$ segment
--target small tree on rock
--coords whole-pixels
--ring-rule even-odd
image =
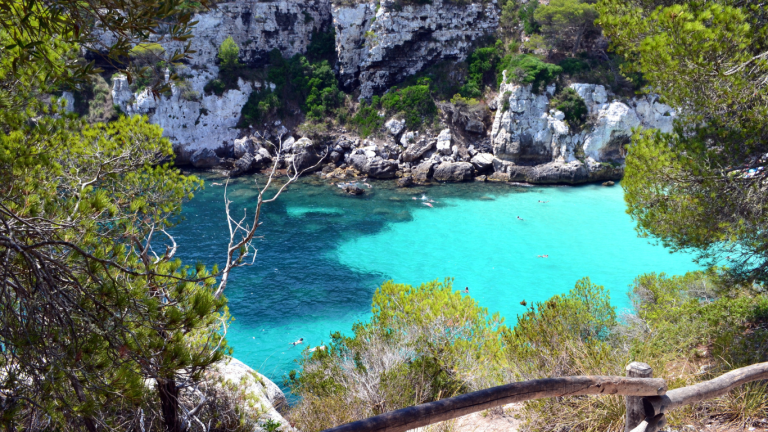
[[[222,42],[219,48],[218,55],[220,62],[219,67],[224,75],[231,76],[241,65],[239,58],[239,47],[232,37],[230,36]]]

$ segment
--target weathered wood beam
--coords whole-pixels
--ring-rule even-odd
[[[401,432],[511,403],[544,398],[583,395],[611,395],[640,396],[663,395],[666,391],[666,381],[658,378],[631,378],[616,376],[578,376],[574,377],[550,378],[513,383],[474,392],[451,398],[405,408],[329,429],[324,432]]]
[[[697,403],[701,401],[718,397],[724,395],[734,388],[752,381],[768,379],[768,361],[733,370],[716,378],[690,386],[671,390],[664,395],[642,398],[646,417],[651,418],[682,406]]]
[[[636,396],[625,396],[625,404],[626,408],[625,421],[625,432],[632,432],[635,427],[641,424],[646,417],[643,405],[642,397]],[[626,366],[627,376],[635,378],[651,378],[653,375],[653,370],[648,364],[640,362],[632,362]],[[647,432],[656,432],[654,431],[644,431]]]

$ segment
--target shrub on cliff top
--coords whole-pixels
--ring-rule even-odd
[[[508,81],[520,84],[532,84],[533,92],[538,92],[542,84],[545,85],[555,80],[562,71],[562,67],[545,62],[533,55],[527,54],[521,54],[519,55],[508,55],[503,58],[499,64],[498,69],[498,82],[501,83],[502,77],[502,72],[506,70]]]

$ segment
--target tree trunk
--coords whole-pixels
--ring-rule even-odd
[[[580,27],[577,33],[576,38],[576,39],[573,50],[573,55],[575,56],[577,52],[581,42],[582,37],[586,30],[587,24],[586,22],[585,24]]]
[[[70,381],[80,402],[85,404],[86,398],[84,392],[80,383],[78,379],[74,376],[70,376]],[[96,426],[94,421],[92,417],[88,415],[83,417],[83,419],[86,429],[90,432],[96,432]]]
[[[162,381],[158,379],[157,384],[161,405],[163,419],[167,432],[182,432],[181,423],[178,414],[179,410],[178,403],[178,398],[179,392],[174,379],[166,379]]]

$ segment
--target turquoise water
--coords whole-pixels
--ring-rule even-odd
[[[612,303],[621,310],[630,307],[626,292],[635,276],[652,271],[679,274],[698,268],[687,255],[673,254],[636,236],[630,218],[625,214],[621,188],[596,186],[523,188],[502,184],[467,183],[397,190],[391,182],[370,182],[373,187],[365,197],[346,196],[335,186],[313,179],[304,179],[274,203],[265,206],[255,266],[234,270],[226,293],[234,320],[227,337],[236,357],[278,382],[295,366],[302,346],[294,348],[289,343],[303,337],[307,347],[327,342],[332,331],[349,331],[353,322],[368,317],[371,299],[376,286],[387,279],[414,284],[453,276],[456,288],[470,287],[470,294],[491,311],[499,311],[511,324],[523,308],[519,301],[540,301],[571,289],[576,281],[585,276],[610,290]],[[209,264],[222,263],[228,235],[223,209],[223,188],[211,184],[222,180],[207,176],[205,189],[183,208],[187,220],[174,230],[181,259]],[[233,213],[241,213],[244,205],[252,205],[256,194],[255,184],[264,180],[256,176],[237,179],[229,186]],[[424,204],[423,196],[434,201],[431,208]]]

